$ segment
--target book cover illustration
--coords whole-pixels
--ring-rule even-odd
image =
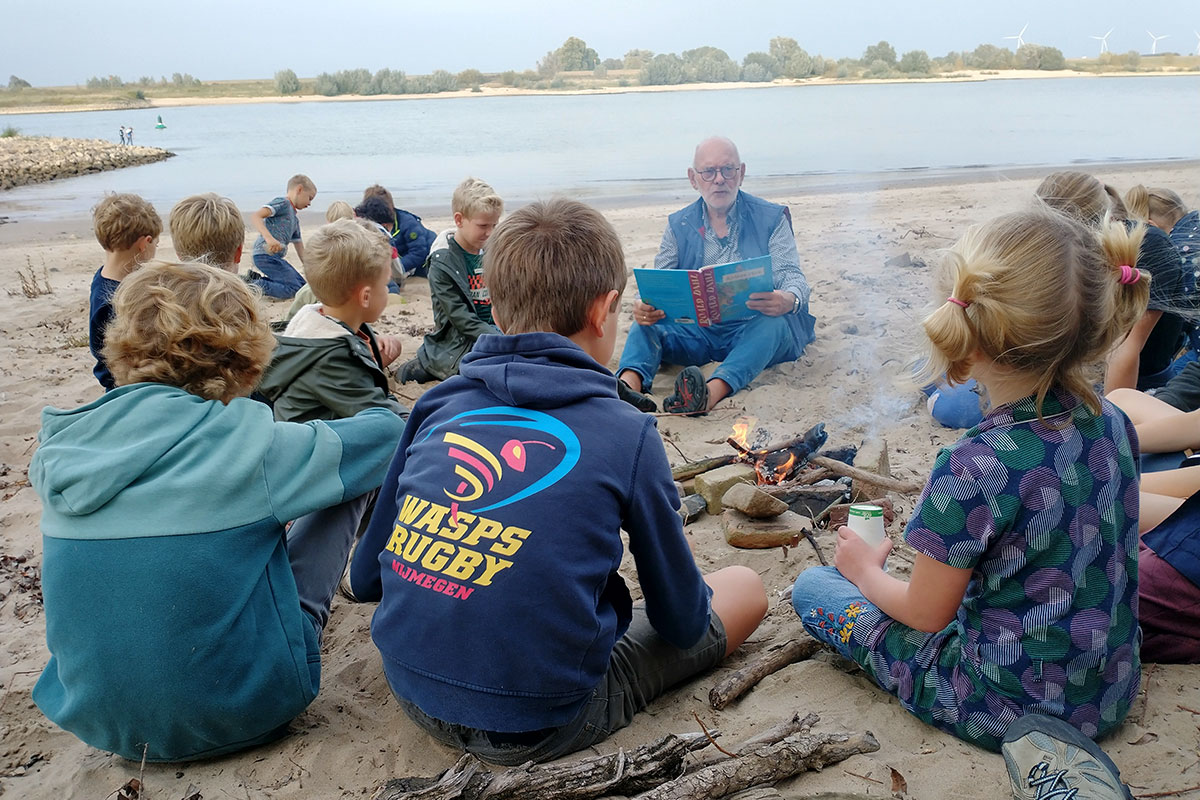
[[[745,304],[751,293],[773,291],[774,287],[770,255],[766,255],[740,261],[708,266],[695,270],[653,269],[635,269],[634,274],[642,301],[664,311],[666,321],[706,326],[743,318],[758,313],[747,308]]]

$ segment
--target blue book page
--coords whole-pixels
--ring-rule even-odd
[[[744,318],[758,313],[747,308],[745,304],[752,293],[774,291],[774,286],[771,261],[769,254],[749,259],[705,267],[700,271],[711,273],[711,286],[715,287],[720,322]]]
[[[633,271],[642,302],[664,311],[666,320],[682,324],[701,324],[696,306],[692,285],[692,279],[697,273],[683,270],[635,268]]]

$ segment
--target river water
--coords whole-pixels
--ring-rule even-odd
[[[826,186],[898,173],[1200,157],[1200,75],[1150,78],[1003,80],[967,83],[860,84],[600,95],[487,97],[286,104],[276,103],[5,116],[22,134],[116,139],[119,125],[134,126],[136,143],[164,147],[178,154],[165,162],[0,192],[0,212],[16,219],[79,216],[106,191],[131,191],[150,199],[163,215],[181,197],[206,190],[229,196],[246,212],[283,191],[288,176],[300,171],[312,176],[320,191],[315,209],[337,198],[357,202],[365,185],[378,182],[389,187],[402,207],[445,214],[452,189],[467,174],[483,178],[510,202],[562,193],[598,202],[658,201],[688,193],[685,174],[695,142],[709,134],[726,134],[737,142],[748,168],[750,191],[811,185],[815,176]],[[153,128],[159,113],[168,127]]]

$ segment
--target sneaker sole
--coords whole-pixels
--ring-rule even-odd
[[[1030,771],[1045,763],[1049,773],[1065,770],[1075,773],[1081,784],[1072,788],[1077,789],[1080,797],[1117,800],[1127,800],[1131,797],[1119,778],[1119,769],[1097,744],[1073,726],[1063,720],[1042,715],[1026,715],[1013,722],[1006,733],[1001,750],[1009,776],[1014,796],[1020,800],[1034,800],[1046,794],[1029,785]]]

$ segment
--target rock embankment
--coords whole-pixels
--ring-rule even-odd
[[[171,152],[158,148],[138,146],[125,146],[101,140],[17,136],[0,139],[0,191],[19,186],[160,161],[173,156]]]

